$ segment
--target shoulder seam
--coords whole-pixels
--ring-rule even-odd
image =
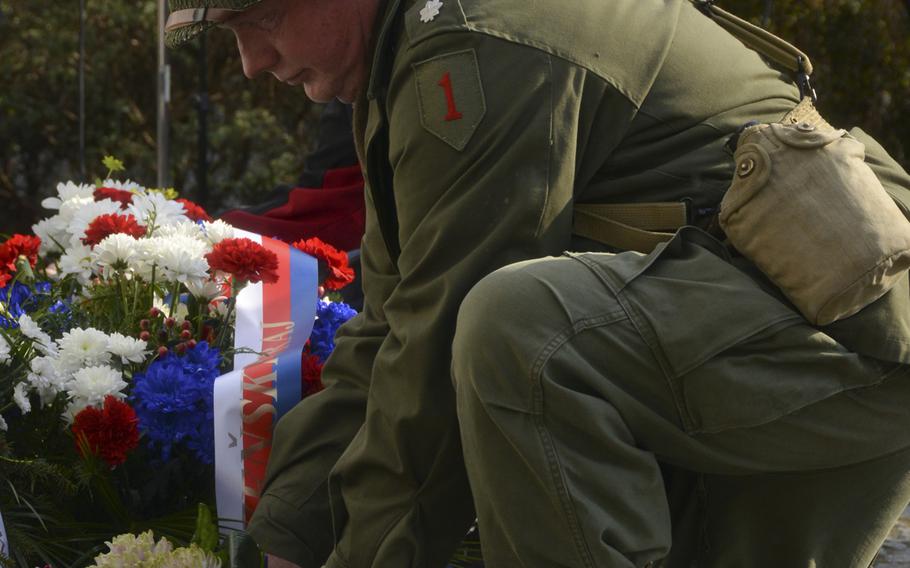
[[[591,67],[578,60],[547,45],[513,36],[497,30],[483,27],[467,22],[464,27],[442,29],[423,36],[413,42],[409,42],[409,49],[421,44],[431,38],[446,34],[469,33],[478,33],[490,37],[537,50],[582,68],[604,81],[618,92],[631,103],[634,108],[639,109],[643,101],[636,101],[628,91],[615,78],[603,75]]]

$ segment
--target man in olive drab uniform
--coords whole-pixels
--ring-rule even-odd
[[[858,315],[820,329],[810,325],[753,266],[703,230],[687,225],[649,254],[609,250],[573,234],[574,208],[583,203],[685,202],[693,225],[715,210],[733,175],[733,161],[723,146],[740,124],[781,119],[800,99],[788,76],[772,67],[686,0],[171,0],[170,41],[175,44],[216,22],[235,32],[246,75],[269,72],[319,100],[355,101],[355,134],[367,180],[367,228],[363,243],[364,311],[341,329],[323,376],[327,389],[305,400],[279,421],[264,491],[249,530],[278,565],[349,567],[435,567],[444,565],[477,514],[487,564],[496,567],[624,567],[657,565],[865,567],[910,495],[910,382],[906,379],[910,339],[907,278]],[[855,130],[867,147],[867,160],[894,198],[910,203],[910,179],[874,141]],[[664,468],[693,480],[682,493]]]

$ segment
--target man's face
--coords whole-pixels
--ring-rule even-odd
[[[370,38],[379,0],[264,0],[222,24],[234,32],[242,59],[245,76],[251,78],[263,72],[269,72],[281,81],[294,85],[303,84],[307,96],[316,102],[327,102],[337,97],[345,102],[353,102],[364,87],[367,79]]]

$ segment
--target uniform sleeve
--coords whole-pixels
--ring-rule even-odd
[[[463,463],[450,369],[451,349],[458,307],[469,289],[486,274],[511,262],[560,253],[570,245],[573,193],[584,181],[576,176],[581,161],[591,159],[591,126],[609,116],[609,127],[598,130],[598,153],[603,154],[620,139],[635,110],[629,102],[583,69],[539,50],[476,33],[442,33],[398,55],[386,99],[390,131],[390,152],[401,249],[398,265],[401,279],[382,308],[390,329],[375,358],[364,425],[337,465],[330,480],[330,492],[341,496],[349,518],[328,567],[443,567],[473,518],[473,506]],[[477,120],[478,89],[482,97],[482,118]],[[463,119],[469,124],[448,125]]]

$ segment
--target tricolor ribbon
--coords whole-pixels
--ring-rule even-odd
[[[235,236],[258,242],[276,254],[279,260],[277,283],[248,284],[236,297],[235,349],[245,348],[256,352],[235,354],[233,371],[216,379],[214,387],[216,498],[220,525],[224,528],[242,529],[254,511],[260,496],[275,423],[301,399],[301,363],[304,346],[312,330],[316,313],[318,279],[316,259],[280,241],[238,230]]]
[[[3,521],[2,514],[0,514],[0,557],[9,558],[10,556],[10,552],[6,530]]]

